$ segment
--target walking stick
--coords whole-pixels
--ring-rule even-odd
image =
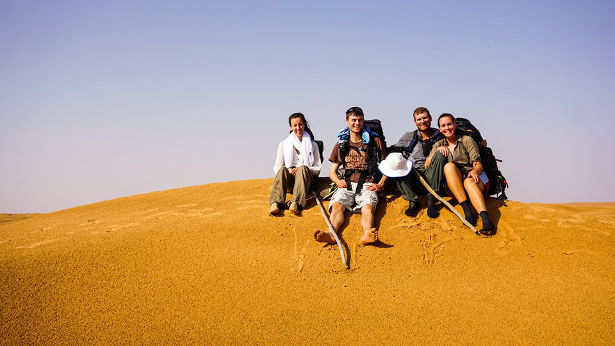
[[[342,244],[335,230],[330,221],[322,203],[320,200],[319,196],[314,191],[313,194],[315,198],[323,216],[328,226],[330,232],[331,232],[335,239],[337,243],[339,249],[342,262],[346,268],[349,268],[343,248]]]
[[[420,181],[427,190],[440,201],[449,209],[469,228],[477,235],[482,237],[483,235],[480,234],[472,224],[471,224],[449,203],[437,194],[429,185],[421,175],[417,171],[413,169],[413,170],[418,177]]]

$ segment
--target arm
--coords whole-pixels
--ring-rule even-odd
[[[332,162],[329,178],[339,187],[337,188],[346,188],[347,186],[346,182],[342,180],[339,179],[337,175],[337,171],[339,166],[339,163]]]
[[[472,178],[476,183],[479,183],[480,180],[479,175],[483,172],[483,168],[481,162],[479,161],[474,161],[472,162],[473,166],[473,170],[468,173],[468,178]]]
[[[383,175],[379,182],[376,184],[370,185],[366,187],[369,190],[379,192],[377,191],[381,191],[384,189],[386,181],[388,178],[387,176]]]
[[[273,168],[274,176],[277,175],[278,172],[281,167],[284,166],[283,146],[283,142],[281,142],[278,147],[276,157]]]
[[[446,157],[450,156],[450,151],[447,146],[439,145],[435,144],[425,162],[425,168],[428,168],[435,152],[438,151],[444,156]]]

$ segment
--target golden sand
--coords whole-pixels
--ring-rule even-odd
[[[54,343],[214,343],[404,344],[408,343],[607,344],[615,343],[615,203],[546,205],[509,202],[507,207],[489,199],[489,210],[499,229],[494,238],[478,238],[446,209],[436,221],[430,220],[423,209],[415,220],[402,214],[406,204],[400,197],[391,195],[377,210],[381,246],[359,247],[359,215],[352,216],[342,235],[349,247],[350,269],[344,269],[336,246],[325,246],[312,240],[313,229],[326,227],[313,199],[302,215],[267,216],[267,199],[272,179],[202,185],[122,198],[47,214],[25,216],[4,214],[0,219],[0,341],[7,344]]]

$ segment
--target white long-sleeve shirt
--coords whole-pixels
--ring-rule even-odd
[[[314,141],[312,147],[312,152],[314,159],[313,165],[307,167],[313,175],[318,176],[320,173],[322,162],[319,152],[318,146]],[[273,168],[274,176],[276,175],[278,171],[284,164],[284,140],[278,146],[277,154]],[[295,155],[293,155],[293,160],[290,166],[298,167],[304,165],[308,166],[305,162],[305,157],[302,152],[297,154],[297,150],[293,148],[295,151]]]

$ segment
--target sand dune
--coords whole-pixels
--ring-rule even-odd
[[[404,216],[405,201],[391,194],[378,210],[381,246],[358,247],[359,217],[353,215],[343,235],[349,249],[350,269],[344,269],[336,246],[325,246],[312,240],[313,229],[326,227],[318,209],[313,203],[299,216],[270,217],[266,213],[270,179],[203,185],[122,198],[46,214],[0,216],[0,338],[3,344],[48,343],[110,343],[131,341],[141,343],[193,342],[210,343],[322,343],[329,344],[481,343],[613,344],[615,340],[615,203],[565,204],[555,205],[509,202],[507,208],[490,199],[489,208],[499,227],[494,238],[478,238],[445,209],[435,222],[427,218],[423,209],[415,220]]]

